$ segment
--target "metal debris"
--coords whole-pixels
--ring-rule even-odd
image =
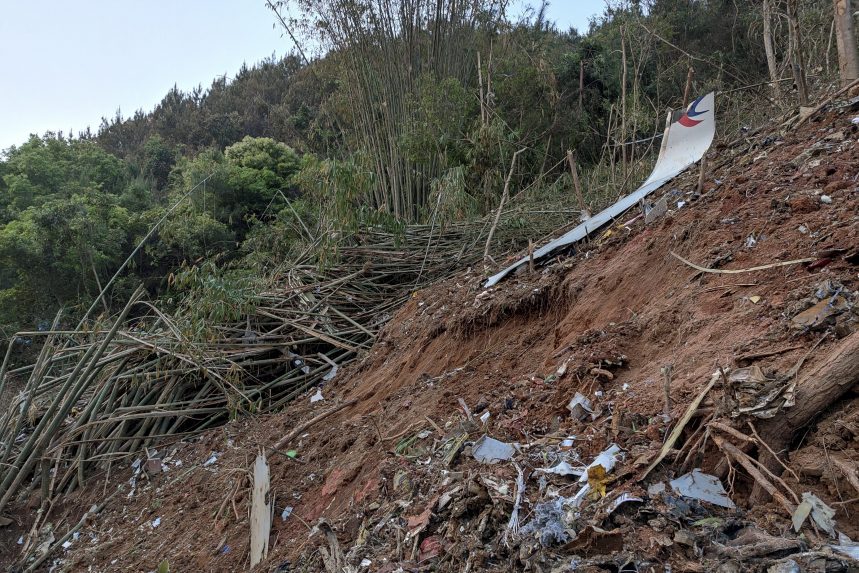
[[[722,507],[733,509],[736,507],[734,503],[728,496],[721,483],[717,477],[702,472],[698,469],[694,469],[691,473],[686,474],[670,481],[671,487],[681,496],[698,500]]]
[[[482,463],[489,464],[493,464],[511,459],[517,449],[512,445],[484,435],[472,446],[472,454],[475,459]]]
[[[835,511],[816,496],[809,492],[803,492],[802,497],[803,501],[798,505],[792,517],[793,528],[797,533],[810,515],[815,524],[830,535],[835,535],[835,524],[834,519]]]

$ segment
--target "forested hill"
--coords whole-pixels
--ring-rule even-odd
[[[99,303],[108,312],[141,282],[168,304],[181,305],[187,293],[224,302],[225,312],[241,313],[242,293],[310,243],[329,249],[361,225],[378,224],[393,228],[419,221],[448,222],[485,215],[498,205],[509,169],[511,194],[564,198],[570,191],[569,149],[575,152],[591,207],[624,191],[646,170],[667,108],[681,106],[688,78],[692,93],[721,89],[720,111],[731,118],[727,129],[740,130],[803,98],[789,46],[800,45],[801,74],[811,92],[837,81],[838,55],[831,39],[832,4],[808,0],[754,2],[745,0],[661,0],[613,2],[586,34],[556,28],[539,9],[517,22],[504,17],[494,0],[443,7],[434,2],[416,2],[411,17],[386,10],[356,26],[347,1],[294,2],[300,16],[286,22],[290,32],[307,39],[321,29],[327,55],[308,62],[299,54],[242,68],[233,79],[217,78],[208,89],[171,90],[151,112],[104,120],[96,133],[48,133],[5,151],[0,162],[0,325],[7,338],[17,330],[43,327],[64,306],[67,318],[81,314],[158,220],[166,218]],[[802,37],[793,42],[790,21],[799,21]],[[766,85],[773,78],[787,81]]]

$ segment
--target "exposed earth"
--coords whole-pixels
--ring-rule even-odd
[[[484,269],[470,269],[413,296],[388,325],[370,353],[322,387],[323,400],[311,402],[312,389],[278,415],[238,420],[193,440],[163,446],[149,454],[166,470],[151,475],[127,465],[89,480],[88,485],[53,508],[54,531],[66,532],[94,503],[105,508],[85,524],[64,553],[48,557],[40,570],[95,571],[156,571],[166,561],[171,571],[249,571],[250,470],[260,450],[271,466],[274,517],[267,558],[254,571],[817,571],[858,570],[859,563],[829,547],[859,536],[859,386],[845,383],[801,429],[778,425],[789,411],[804,407],[802,387],[809,372],[821,372],[859,336],[859,128],[856,108],[836,106],[793,129],[774,130],[712,148],[700,195],[696,168],[664,187],[669,213],[647,226],[635,210],[577,250],[483,290]],[[834,511],[835,535],[809,519],[796,531],[785,505],[768,493],[739,459],[761,460],[759,470],[793,508],[809,492]],[[719,478],[735,508],[721,507],[654,486],[696,469]],[[566,461],[571,467],[586,466],[613,443],[621,448],[614,469],[585,475],[593,491],[576,507],[570,500],[582,486],[578,477],[540,471]],[[14,563],[38,505],[36,496],[12,515],[17,522],[0,529],[0,562]],[[474,459],[475,444],[483,434],[518,447],[510,460],[487,465]],[[778,387],[769,419],[737,410],[760,402]],[[679,258],[711,270],[739,270],[802,259],[810,261],[733,274],[702,273]],[[310,425],[276,451],[270,448],[295,428],[345,403],[334,413]],[[662,462],[642,478],[673,431],[683,428]],[[782,426],[785,447],[772,446],[782,463],[766,463],[767,449]],[[590,402],[589,411],[567,409],[577,392]],[[639,498],[613,508],[621,493]],[[791,405],[792,382],[800,399]]]

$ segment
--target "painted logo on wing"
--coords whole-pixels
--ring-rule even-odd
[[[703,100],[704,96],[701,96],[693,102],[686,112],[681,117],[678,121],[678,123],[685,127],[693,127],[701,123],[704,120],[695,120],[694,118],[708,112],[710,110],[699,111],[696,109],[698,104]]]

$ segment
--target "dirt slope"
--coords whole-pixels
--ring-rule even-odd
[[[859,268],[853,255],[859,246],[859,127],[849,122],[858,112],[832,111],[783,136],[765,135],[712,153],[710,171],[700,197],[695,192],[696,174],[687,174],[668,187],[670,213],[647,227],[639,217],[531,274],[520,274],[485,292],[477,269],[416,294],[391,322],[369,355],[324,387],[324,400],[310,404],[310,393],[278,416],[236,422],[192,442],[167,446],[153,455],[165,459],[166,473],[132,478],[132,468],[117,468],[53,511],[58,532],[77,522],[85,508],[118,490],[57,563],[71,571],[153,571],[165,559],[173,571],[240,571],[248,568],[249,469],[259,448],[269,448],[297,425],[348,400],[356,403],[317,423],[283,447],[297,453],[295,458],[267,449],[276,509],[269,554],[258,571],[324,571],[328,539],[309,530],[324,520],[333,528],[347,564],[360,571],[570,571],[630,571],[697,570],[717,567],[753,570],[785,557],[827,545],[827,534],[805,527],[801,539],[790,530],[790,517],[777,502],[749,503],[754,481],[743,468],[727,465],[702,425],[710,416],[727,414],[729,393],[720,382],[707,397],[670,456],[641,484],[636,478],[717,368],[757,365],[769,379],[785,374],[805,355],[801,372],[821,362],[838,342],[857,335]],[[859,539],[859,493],[833,460],[859,464],[859,397],[855,389],[826,410],[785,454],[784,484],[796,493],[813,492],[834,509],[839,531]],[[605,498],[589,501],[566,521],[570,529],[553,543],[528,530],[547,510],[546,502],[576,493],[579,480],[535,471],[577,457],[585,464],[613,442],[623,449]],[[719,475],[738,509],[732,510],[646,493],[647,486],[695,468]],[[513,462],[489,466],[473,460],[471,444],[483,434],[522,445]],[[743,554],[749,524],[795,545],[764,555]],[[846,301],[838,313],[810,326],[797,326],[794,316],[836,293]],[[742,274],[702,274],[671,256],[671,251],[704,267],[740,269],[808,257],[817,261]],[[505,534],[517,491],[517,466],[524,473],[519,536]],[[578,391],[591,401],[594,415],[581,422],[571,417],[566,405]],[[0,529],[4,557],[14,554],[14,540],[26,530],[26,511],[21,526]],[[609,511],[610,501],[624,491],[647,499]],[[665,366],[670,366],[670,421],[665,415]],[[570,451],[561,439],[576,436]]]

